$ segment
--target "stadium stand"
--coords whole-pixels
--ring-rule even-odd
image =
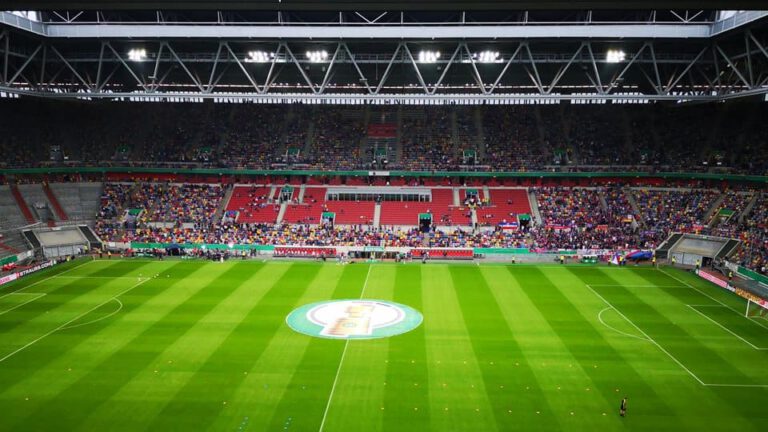
[[[462,163],[461,151],[477,149],[477,161],[486,171],[530,171],[552,166],[566,166],[580,170],[611,166],[690,171],[725,170],[731,172],[762,174],[768,172],[768,158],[758,144],[768,138],[768,125],[758,119],[768,116],[766,104],[747,104],[728,107],[711,105],[668,108],[662,105],[604,105],[552,106],[524,105],[468,107],[409,106],[403,109],[401,131],[402,156],[391,158],[389,169],[426,170],[455,169]],[[7,121],[0,125],[0,151],[9,156],[0,161],[0,166],[13,167],[68,165],[206,166],[263,169],[288,166],[341,170],[359,169],[364,163],[361,148],[368,132],[362,110],[334,106],[321,109],[300,105],[224,104],[107,104],[97,106],[56,101],[19,99],[0,102],[0,113]],[[734,119],[745,119],[734,132],[738,139],[723,141],[716,138],[719,125]],[[89,118],[96,127],[85,130],[77,127],[79,118]],[[51,119],[43,124],[29,122],[38,115]]]
[[[639,207],[645,211],[641,216],[649,229],[664,233],[672,231],[690,232],[702,230],[705,224],[704,217],[720,193],[713,190],[702,190],[698,189],[684,190],[641,189],[632,191]]]
[[[260,186],[235,186],[231,197],[226,206],[226,211],[228,215],[239,222],[246,223],[275,223],[279,210],[279,205],[270,202],[269,195],[271,188]]]
[[[453,203],[453,194],[451,189],[431,189],[431,202],[401,201],[383,201],[381,213],[381,225],[417,226],[419,223],[419,214],[424,213],[429,213],[432,215],[433,223],[441,224],[444,220],[446,225],[450,225],[452,220],[452,214],[451,207]]]
[[[517,221],[517,216],[525,214],[530,216],[531,210],[526,189],[489,189],[490,193],[490,198],[488,203],[477,208],[477,215],[479,223],[482,225],[494,226],[506,222]]]
[[[49,183],[50,191],[55,195],[63,210],[67,215],[69,219],[76,220],[92,220],[98,212],[100,198],[103,186],[101,182],[85,182],[81,183]]]

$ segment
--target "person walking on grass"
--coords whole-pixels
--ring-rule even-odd
[[[626,416],[627,404],[627,398],[626,396],[621,400],[620,409],[620,415],[621,417],[625,417]]]

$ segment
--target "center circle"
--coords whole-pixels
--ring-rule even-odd
[[[418,327],[423,320],[422,314],[410,307],[402,304],[380,300],[345,299],[341,300],[323,301],[304,305],[292,311],[286,318],[286,322],[290,328],[297,332],[311,336],[332,339],[374,339],[395,336],[412,330]]]

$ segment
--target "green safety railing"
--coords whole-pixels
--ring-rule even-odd
[[[680,172],[658,173],[636,172],[550,172],[540,171],[518,172],[474,172],[452,171],[388,171],[388,175],[392,177],[464,177],[489,178],[648,178],[735,181],[752,182],[768,184],[768,176],[706,173],[690,173]],[[210,175],[244,175],[257,176],[261,175],[296,176],[341,176],[366,177],[370,175],[369,171],[276,170],[235,169],[229,168],[163,168],[141,167],[44,167],[42,168],[26,168],[0,169],[0,174],[5,175],[81,174],[96,174],[117,173],[140,174]]]
[[[240,251],[245,250],[274,251],[275,245],[233,244],[231,248],[229,244],[202,244],[184,243],[178,244],[172,243],[149,243],[131,242],[131,249],[164,249],[177,246],[183,249],[202,249],[203,247],[208,250],[236,250]]]

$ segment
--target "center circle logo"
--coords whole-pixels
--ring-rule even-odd
[[[296,309],[287,316],[286,322],[294,331],[311,336],[333,339],[371,339],[389,337],[408,332],[418,327],[423,319],[421,313],[408,306],[392,302],[377,300],[335,300],[307,304]]]

